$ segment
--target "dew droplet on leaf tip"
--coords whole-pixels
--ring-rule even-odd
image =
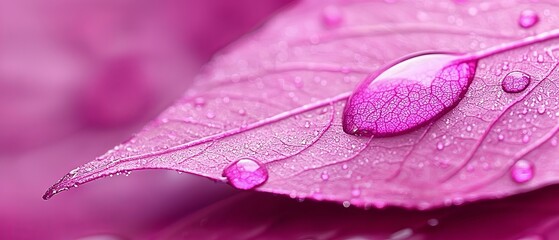
[[[511,169],[511,176],[514,181],[518,183],[524,183],[530,180],[534,177],[534,167],[532,163],[526,160],[521,159],[514,163],[514,164]]]

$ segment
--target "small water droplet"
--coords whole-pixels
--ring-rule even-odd
[[[531,76],[523,72],[519,71],[512,71],[514,72],[509,72],[503,79],[501,83],[502,88],[505,92],[510,93],[516,93],[524,91],[530,83],[531,81]]]
[[[469,125],[466,127],[466,131],[471,132],[472,131],[472,127],[473,126]]]
[[[503,134],[499,134],[498,136],[498,140],[501,141],[503,141],[505,138]]]
[[[544,114],[546,109],[545,106],[546,105],[540,105],[537,110],[538,113],[540,114]]]
[[[306,127],[304,128],[309,128],[311,125],[312,124],[308,121],[306,121],[304,126]]]
[[[195,105],[197,106],[201,106],[205,105],[206,102],[204,98],[200,97],[196,97],[194,100]]]
[[[438,142],[436,148],[439,150],[443,150],[444,148],[444,144],[442,142]]]
[[[246,110],[244,109],[239,109],[238,112],[238,114],[242,116],[246,115]]]
[[[539,63],[543,63],[544,61],[544,56],[540,54],[539,56],[538,54],[537,61]]]
[[[519,160],[512,166],[511,171],[511,176],[514,181],[518,183],[522,183],[526,182],[530,180],[534,177],[534,167],[532,163],[526,160]]]
[[[334,6],[328,6],[323,9],[322,14],[322,19],[324,26],[329,27],[329,28],[338,26],[342,23],[343,19],[343,14],[338,7]]]
[[[255,160],[247,158],[243,158],[234,162],[234,163],[225,168],[223,172],[223,176],[227,178],[228,182],[235,187],[239,189],[251,189],[256,187],[264,183],[268,178],[268,173],[266,168]]]
[[[351,204],[349,201],[345,201],[341,204],[343,204],[343,207],[348,208],[352,205]]]
[[[526,135],[523,135],[522,142],[524,143],[528,143],[530,140],[530,136],[528,134],[524,134]]]
[[[327,172],[323,172],[321,175],[321,179],[324,181],[327,181],[329,178],[329,174],[328,176]]]
[[[408,57],[386,66],[370,76],[365,78],[349,99],[345,107],[343,117],[343,128],[346,133],[355,135],[368,136],[391,136],[417,128],[436,119],[455,106],[467,90],[474,76],[477,60],[468,58],[464,59],[462,55],[434,53],[424,53]]]
[[[521,13],[519,18],[518,21],[519,26],[523,28],[529,28],[533,26],[539,22],[539,17],[537,13],[535,11],[531,10],[523,10]]]
[[[550,144],[553,146],[557,146],[558,145],[558,141],[557,137],[553,137],[550,141]]]

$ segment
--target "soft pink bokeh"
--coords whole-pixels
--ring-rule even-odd
[[[60,196],[48,201],[41,200],[41,196],[50,185],[69,170],[96,157],[126,139],[177,97],[189,86],[200,65],[207,61],[216,50],[254,28],[276,10],[290,1],[285,0],[243,1],[167,0],[124,0],[78,1],[1,0],[0,5],[0,239],[69,239],[106,234],[120,238],[137,238],[163,226],[189,212],[233,192],[227,186],[176,172],[155,171],[137,172],[128,177],[118,176]]]

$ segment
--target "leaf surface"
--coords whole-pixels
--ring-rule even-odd
[[[529,45],[481,59],[478,63],[475,77],[466,94],[454,109],[428,125],[411,132],[392,137],[366,138],[344,134],[341,121],[345,102],[357,84],[382,65],[411,53],[429,50],[459,52],[473,52],[552,30],[556,19],[551,12],[559,12],[559,8],[548,3],[530,4],[519,2],[465,3],[420,1],[389,3],[373,1],[307,1],[299,3],[268,22],[265,27],[232,45],[212,61],[198,77],[197,84],[172,106],[130,140],[116,147],[96,160],[72,171],[46,192],[45,197],[103,176],[140,169],[172,169],[223,181],[222,171],[231,163],[243,158],[257,159],[267,170],[269,178],[257,190],[288,195],[292,197],[342,202],[362,206],[374,205],[378,207],[393,205],[423,209],[443,205],[458,204],[483,198],[494,198],[526,191],[556,182],[559,165],[554,159],[558,152],[556,134],[559,127],[557,116],[557,78],[555,50],[559,40],[551,40]],[[531,76],[532,82],[524,92],[513,94],[503,92],[500,82],[509,71],[522,71]],[[534,178],[520,184],[510,178],[510,168],[520,159],[528,160],[535,170]],[[540,22],[530,29],[523,29],[518,24],[519,13],[527,7],[540,14]]]

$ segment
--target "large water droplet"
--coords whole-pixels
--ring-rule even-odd
[[[248,158],[244,158],[237,161],[225,168],[223,172],[223,176],[227,178],[228,182],[235,187],[239,189],[251,189],[256,187],[264,183],[268,178],[268,173],[265,167],[256,161]]]
[[[511,176],[514,181],[518,183],[522,183],[526,182],[530,180],[534,177],[534,167],[532,163],[526,160],[519,160],[512,166],[511,171]]]
[[[527,88],[531,81],[531,76],[523,72],[519,71],[512,71],[514,72],[509,72],[503,79],[501,83],[502,88],[505,92],[512,93],[516,93],[521,92]]]
[[[539,22],[539,17],[535,11],[529,10],[525,10],[523,11],[522,11],[518,20],[518,24],[523,28],[529,28],[533,26]]]
[[[465,94],[474,76],[477,60],[470,58],[466,59],[461,55],[437,53],[427,53],[405,58],[378,71],[364,80],[353,93],[346,105],[343,117],[343,126],[345,133],[368,136],[389,136],[415,129],[430,121],[436,120],[447,111],[453,108]]]

